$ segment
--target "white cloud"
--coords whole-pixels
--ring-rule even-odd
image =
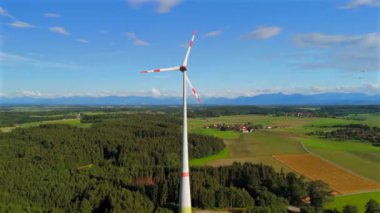
[[[0,60],[1,62],[12,61],[27,61],[31,59],[29,58],[18,55],[2,52],[0,52]]]
[[[0,15],[3,16],[13,19],[15,19],[15,17],[11,15],[8,11],[1,7],[0,8]]]
[[[244,96],[251,96],[249,97],[265,94],[273,94],[277,93],[290,94],[302,94],[307,95],[327,93],[333,92],[334,93],[363,93],[369,95],[380,95],[380,83],[370,83],[357,86],[343,86],[321,87],[291,87],[283,88],[279,87],[263,88],[239,89],[222,91],[218,90],[214,91],[208,91],[201,94],[206,98],[216,97],[233,98]],[[151,90],[135,91],[99,91],[87,92],[73,93],[69,92],[64,94],[54,94],[42,92],[27,90],[16,91],[15,93],[2,93],[0,96],[5,97],[37,97],[46,98],[69,97],[96,97],[115,96],[124,97],[129,96],[152,97],[181,97],[182,94],[177,91],[167,92],[169,91],[161,91],[153,87]]]
[[[212,31],[205,34],[205,37],[215,37],[219,36],[224,32],[221,30],[215,30],[217,31]]]
[[[34,26],[28,23],[16,20],[16,21],[13,22],[9,24],[11,26],[15,28],[33,28]]]
[[[151,93],[152,91],[152,96],[156,97],[161,96],[161,94],[160,90],[156,89],[157,88],[152,88]]]
[[[170,97],[180,97],[182,93],[177,92],[168,92],[157,90],[159,89],[152,88],[151,90],[131,91],[99,91],[77,92],[67,92],[63,94],[42,92],[37,92],[29,90],[22,90],[14,92],[9,93],[0,93],[0,97],[35,97],[37,96],[43,98],[48,98],[71,97],[98,97],[113,96],[124,97],[128,96],[151,97],[155,97],[159,98]]]
[[[26,64],[38,67],[61,68],[59,69],[82,69],[83,67],[77,64],[56,62],[48,60],[43,60],[34,58],[26,57],[21,55],[11,54],[13,53],[0,52],[0,61],[2,65],[9,65],[13,66],[22,64]]]
[[[126,32],[125,35],[126,35],[128,39],[132,41],[134,45],[139,46],[148,46],[149,44],[148,42],[141,39],[137,37],[135,33],[133,32]]]
[[[242,36],[243,39],[268,39],[279,34],[281,32],[281,28],[277,26],[263,26],[256,28],[254,31],[250,32],[247,34]]]
[[[291,87],[283,88],[279,87],[263,88],[242,89],[232,90],[222,91],[224,92],[218,91],[208,91],[203,94],[204,97],[217,97],[234,98],[244,96],[255,96],[265,94],[273,94],[277,93],[290,94],[302,94],[307,95],[327,93],[333,92],[334,93],[363,93],[369,95],[376,95],[380,94],[380,83],[370,83],[368,84],[364,84],[360,86],[349,86],[315,87]]]
[[[159,13],[166,13],[170,12],[171,9],[176,6],[180,3],[180,0],[158,0],[158,6],[156,10]]]
[[[0,16],[8,17],[9,18],[13,20],[14,21],[8,24],[8,25],[15,28],[33,28],[34,26],[26,22],[18,20],[17,18],[11,15],[8,11],[1,7],[0,8]]]
[[[137,8],[143,5],[148,4],[154,4],[156,7],[156,12],[159,13],[166,13],[170,12],[172,8],[180,4],[181,2],[181,0],[127,0],[127,1],[132,8]]]
[[[89,41],[85,39],[81,38],[80,38],[76,40],[82,43],[88,43]]]
[[[70,34],[67,30],[66,32],[66,29],[62,27],[53,27],[49,28],[50,30],[50,31],[60,34],[67,36],[71,35]]]
[[[312,61],[308,60],[305,62],[299,62],[292,65],[296,68],[303,70],[325,70],[332,69],[344,71],[351,71],[355,72],[368,71],[380,72],[380,54],[370,51],[360,51],[348,52],[341,50],[335,50],[333,51],[327,52],[323,55],[316,55]],[[313,58],[313,54],[309,54],[308,58]]]
[[[137,46],[145,46],[149,45],[149,43],[143,40],[139,39],[135,40],[132,42]]]
[[[17,95],[19,96],[26,97],[42,97],[42,93],[40,92],[36,92],[27,90],[23,90],[21,91],[17,91]]]
[[[293,64],[294,67],[305,70],[311,70],[332,69],[346,71],[360,71],[364,70],[369,71],[380,71],[380,35],[377,33],[371,33],[360,35],[330,35],[319,33],[312,33],[308,34],[299,34],[293,37],[294,43],[301,47],[320,51],[316,54],[312,51],[307,54],[303,57],[310,59],[300,63]]]
[[[127,0],[127,1],[131,7],[136,8],[144,4],[149,3],[154,1],[150,0]]]
[[[352,0],[350,1],[344,5],[339,8],[344,9],[352,9],[358,7],[364,6],[375,7],[380,7],[380,0]]]
[[[339,46],[367,48],[378,48],[380,45],[380,35],[377,33],[370,33],[362,35],[353,36],[347,35],[330,35],[319,33],[311,33],[307,34],[298,34],[293,37],[293,41],[300,46],[309,47],[325,48],[330,47]]]
[[[61,15],[56,13],[54,13],[48,12],[43,15],[50,18],[57,18],[61,17]]]

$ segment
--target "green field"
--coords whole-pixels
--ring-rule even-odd
[[[371,192],[369,193],[365,193],[350,195],[335,197],[333,201],[327,204],[325,207],[330,209],[337,208],[338,210],[342,210],[342,208],[346,205],[354,205],[358,207],[359,212],[365,212],[365,204],[371,199],[375,199],[379,204],[380,202],[380,192]]]
[[[300,143],[296,140],[292,138],[285,138],[278,134],[274,134],[269,130],[263,130],[261,131],[257,131],[253,133],[244,133],[246,134],[235,133],[241,136],[237,139],[225,139],[226,148],[226,152],[224,151],[215,155],[197,160],[195,165],[192,160],[191,164],[195,166],[208,165],[218,166],[231,164],[234,162],[245,162],[262,163],[272,165],[277,170],[283,169],[287,171],[290,170],[272,157],[273,154],[288,154],[305,153],[305,151]],[[214,134],[216,137],[218,134]],[[226,153],[228,150],[228,156]]]
[[[228,157],[229,153],[228,149],[226,148],[225,147],[222,151],[214,155],[209,156],[202,158],[198,158],[190,160],[190,166],[202,166],[206,165],[210,162],[221,159],[226,159]]]
[[[210,129],[202,128],[191,129],[191,133],[200,134],[210,136],[212,136],[224,139],[238,139],[240,135],[240,133],[233,131],[222,131],[214,129],[208,128]]]
[[[11,131],[16,128],[28,128],[38,126],[42,124],[66,124],[75,126],[83,128],[89,127],[92,125],[88,123],[81,123],[79,119],[62,119],[60,120],[53,120],[38,122],[33,122],[21,124],[13,127],[2,127],[1,126],[0,131],[4,132],[8,132]]]

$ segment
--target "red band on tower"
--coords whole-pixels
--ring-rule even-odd
[[[189,172],[183,172],[181,175],[181,177],[189,177]]]

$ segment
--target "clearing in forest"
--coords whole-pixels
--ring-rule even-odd
[[[295,154],[291,155],[274,155],[273,157],[293,170],[313,180],[321,180],[329,184],[331,188],[341,194],[355,193],[380,190],[380,184],[376,182],[366,179],[362,177],[337,166],[314,155],[308,154]]]
[[[284,154],[297,154],[306,153],[301,144],[296,140],[292,138],[286,138],[279,134],[273,134],[272,131],[260,130],[252,133],[241,134],[240,139],[229,140],[225,139],[226,148],[228,151],[228,155],[221,158],[216,158],[212,161],[202,161],[206,163],[205,164],[213,166],[219,166],[230,165],[234,162],[242,162],[261,163],[273,166],[276,170],[280,171],[282,168],[286,171],[290,171],[287,167],[280,163],[271,156],[277,154],[283,155]],[[198,166],[201,164],[197,164]]]

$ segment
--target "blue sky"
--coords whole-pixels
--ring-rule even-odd
[[[156,73],[148,75],[140,75],[141,70],[174,66],[181,64],[193,31],[198,31],[189,61],[189,77],[202,96],[224,97],[249,96],[266,93],[278,93],[364,92],[368,94],[380,94],[380,32],[380,0],[313,0],[303,1],[263,0],[241,1],[223,0],[219,1],[151,0],[84,0],[48,1],[2,0],[0,14],[1,21],[0,28],[1,47],[0,52],[0,90],[1,96],[13,97],[22,96],[38,97],[127,95],[156,96],[179,96],[181,92],[181,73]]]

